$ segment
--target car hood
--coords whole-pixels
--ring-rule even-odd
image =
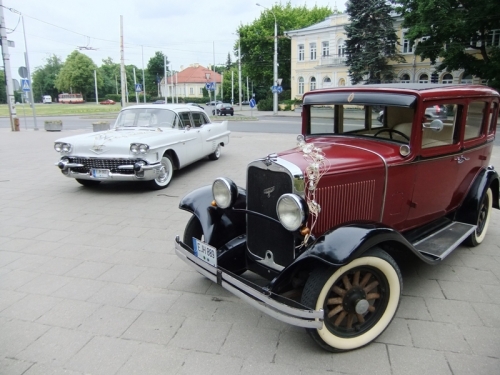
[[[89,155],[96,156],[102,154],[109,156],[129,154],[129,148],[131,143],[143,143],[148,144],[151,149],[171,143],[175,143],[192,138],[194,135],[188,133],[190,131],[165,128],[119,128],[106,131],[77,135],[59,139],[55,142],[61,142],[70,143],[72,147],[71,155]]]

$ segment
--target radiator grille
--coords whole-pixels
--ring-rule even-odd
[[[321,206],[321,210],[314,231],[316,235],[322,234],[327,230],[338,224],[355,220],[373,220],[373,206],[375,190],[375,180],[368,180],[359,182],[320,188],[316,189],[316,200]]]
[[[71,168],[72,171],[80,173],[89,173],[91,168],[100,169],[107,169],[111,171],[111,173],[130,174],[134,174],[134,171],[130,169],[122,170],[124,169],[118,169],[118,166],[127,165],[133,165],[137,162],[143,160],[139,159],[119,159],[97,158],[69,157],[70,164],[71,163],[83,164],[83,167],[75,168]]]
[[[294,257],[294,239],[293,234],[286,230],[281,224],[270,221],[258,216],[249,214],[247,217],[247,245],[250,252],[262,258],[265,257],[266,250],[272,251],[275,263],[285,266],[291,263]],[[272,218],[277,219],[276,208],[276,204],[279,197],[286,193],[291,193],[293,188],[292,179],[288,173],[274,171],[260,168],[253,166],[249,166],[247,173],[247,206],[250,211],[253,211]]]

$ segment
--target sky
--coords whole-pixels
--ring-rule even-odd
[[[18,68],[25,65],[25,35],[31,73],[38,67],[45,65],[46,59],[54,54],[64,60],[73,50],[78,50],[91,58],[97,66],[102,66],[102,60],[110,57],[116,63],[120,63],[120,16],[123,16],[124,60],[126,65],[132,64],[139,68],[146,68],[149,60],[157,50],[163,52],[170,62],[170,70],[180,70],[196,62],[205,67],[212,64],[225,64],[229,52],[232,61],[237,61],[232,51],[237,39],[236,31],[240,25],[248,25],[258,18],[265,9],[255,4],[258,3],[269,9],[280,1],[260,0],[66,0],[0,0],[2,4],[8,40],[15,42],[15,48],[9,47],[12,77],[19,80]],[[329,6],[332,10],[336,5],[339,10],[344,10],[345,0],[330,1],[326,0],[285,0],[280,3],[284,5],[289,1],[294,6]],[[23,13],[21,17],[10,9]],[[23,29],[22,17],[24,20],[25,33]]]

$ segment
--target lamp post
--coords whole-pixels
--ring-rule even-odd
[[[277,21],[275,13],[270,9],[258,3],[255,4],[267,10],[273,14],[275,20],[274,27],[274,51],[273,72],[273,86],[278,86],[278,60],[277,37]],[[278,109],[278,94],[277,90],[274,90],[273,97],[273,115],[277,115]]]

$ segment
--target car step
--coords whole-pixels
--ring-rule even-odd
[[[442,260],[464,241],[476,228],[477,226],[459,222],[452,222],[452,223],[427,237],[416,242],[413,245],[418,251],[424,255],[429,256],[437,260]]]

